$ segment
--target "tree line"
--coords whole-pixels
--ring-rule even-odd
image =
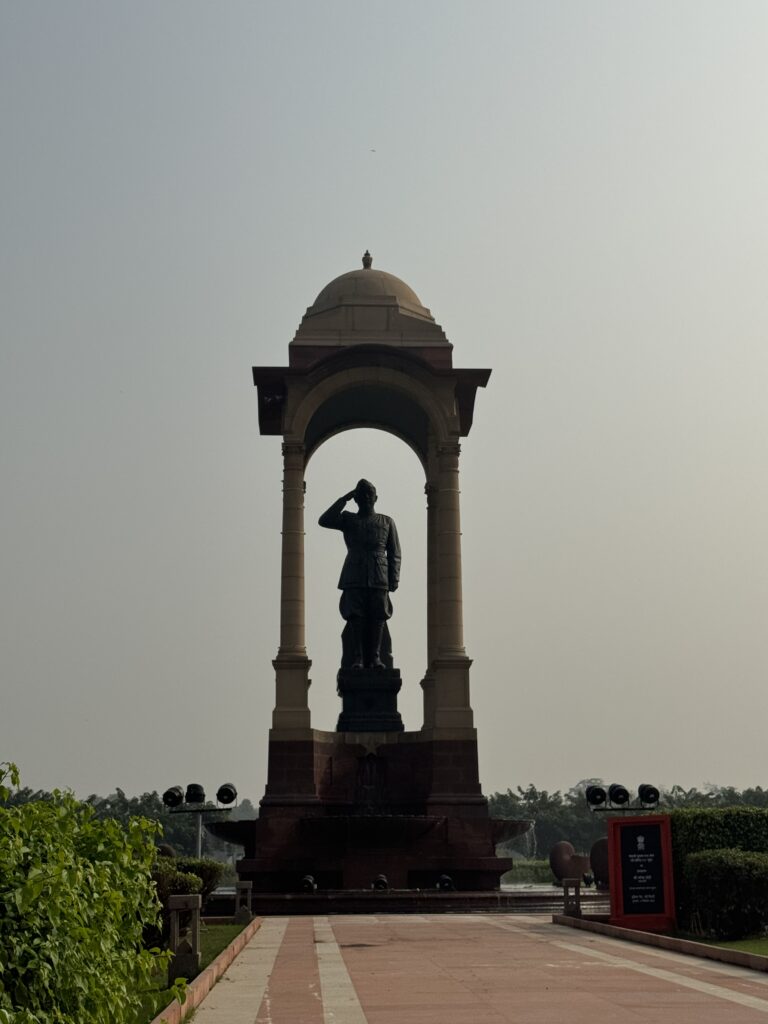
[[[588,853],[593,843],[606,834],[605,815],[592,813],[586,802],[585,791],[589,784],[605,785],[600,779],[586,779],[567,790],[550,792],[530,784],[526,787],[519,786],[489,795],[489,805],[492,816],[498,818],[530,819],[535,823],[532,831],[509,844],[509,850],[519,855],[546,859],[553,844],[563,840],[571,842],[578,852]],[[708,785],[701,789],[675,785],[667,789],[660,788],[661,796],[659,807],[661,811],[685,807],[711,808],[741,806],[768,807],[768,791],[759,786],[739,790],[731,786]]]
[[[197,824],[194,813],[173,813],[164,805],[160,796],[156,791],[130,797],[118,787],[114,792],[105,797],[93,793],[82,802],[93,807],[97,817],[101,819],[115,819],[125,826],[132,817],[143,817],[162,824],[162,842],[171,846],[177,855],[191,857],[195,855],[196,833]],[[230,861],[233,853],[241,855],[240,848],[231,845],[209,834],[203,829],[203,856],[223,861]],[[9,807],[18,806],[35,801],[51,801],[51,792],[24,787],[10,792],[2,806]],[[227,819],[256,818],[259,812],[246,797],[231,812],[213,811],[205,815],[204,822]]]
[[[546,858],[553,844],[562,840],[570,841],[577,851],[587,853],[595,841],[605,835],[605,815],[593,813],[587,805],[585,795],[587,784],[604,784],[598,779],[584,779],[566,791],[539,789],[532,784],[489,795],[489,806],[492,817],[534,820],[534,827],[528,834],[517,839],[509,847],[512,852],[522,856]],[[119,788],[106,797],[91,793],[83,802],[93,807],[98,818],[113,818],[125,825],[133,817],[137,816],[160,822],[163,828],[163,840],[181,856],[195,856],[196,823],[194,814],[172,813],[155,790],[131,797]],[[758,786],[740,790],[730,786],[708,785],[702,789],[676,786],[661,790],[660,811],[684,807],[712,807],[750,806],[768,808],[768,790]],[[233,853],[240,856],[240,850],[203,831],[203,855],[224,861],[231,860]],[[15,806],[37,800],[51,800],[50,792],[25,787],[11,792],[3,806]],[[204,820],[257,818],[258,810],[246,797],[228,814],[223,812],[207,814]]]

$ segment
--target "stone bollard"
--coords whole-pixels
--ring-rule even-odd
[[[191,979],[199,972],[201,961],[200,928],[201,895],[187,895],[171,895],[168,899],[168,908],[170,916],[170,933],[169,948],[174,955],[169,965],[168,974],[169,988],[178,977]],[[180,920],[182,914],[191,916],[188,926],[183,928]]]
[[[252,889],[253,883],[250,881],[238,881],[236,885],[234,923],[248,924],[252,919]]]
[[[564,878],[562,881],[564,902],[563,913],[567,916],[578,917],[582,916],[580,891],[582,882],[581,878]]]

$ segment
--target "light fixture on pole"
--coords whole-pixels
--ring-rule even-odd
[[[229,811],[233,808],[223,808],[207,803],[204,787],[197,783],[188,784],[185,791],[179,786],[171,787],[163,793],[162,800],[171,813],[192,813],[197,815],[196,838],[196,851],[195,856],[199,859],[202,854],[202,818],[205,813]],[[217,801],[222,804],[233,804],[237,797],[237,791],[233,783],[225,783],[218,788],[217,795]]]

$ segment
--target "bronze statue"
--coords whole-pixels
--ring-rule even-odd
[[[342,668],[360,669],[392,667],[391,644],[386,624],[393,611],[389,594],[398,588],[401,557],[400,546],[394,521],[388,516],[374,512],[377,495],[374,485],[366,480],[360,480],[355,489],[337,500],[319,519],[319,526],[343,531],[347,552],[338,585],[342,591],[340,611],[347,624],[342,635]],[[345,504],[353,499],[358,504],[357,514],[343,511]]]

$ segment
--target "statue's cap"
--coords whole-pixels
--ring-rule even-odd
[[[358,480],[355,490],[356,495],[362,491],[367,491],[376,494],[376,489],[374,485],[369,481],[365,479]]]

